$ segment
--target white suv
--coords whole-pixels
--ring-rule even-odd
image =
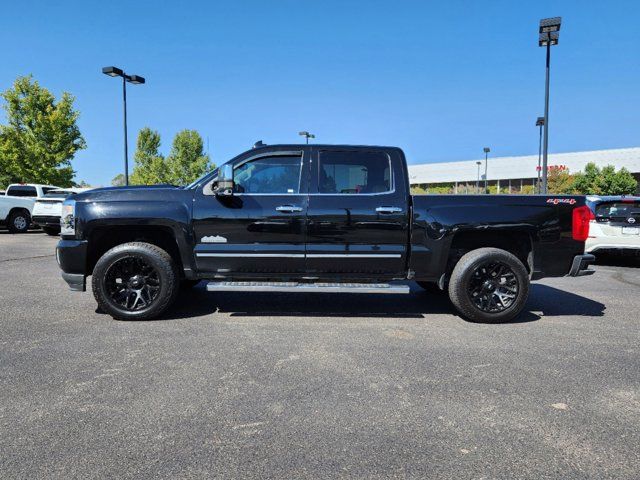
[[[0,225],[6,225],[11,233],[22,233],[27,231],[31,223],[31,216],[36,198],[44,196],[48,192],[59,187],[47,185],[31,184],[12,184],[7,187],[5,195],[0,196]]]
[[[60,232],[60,220],[62,212],[62,203],[68,197],[91,189],[88,188],[60,188],[51,190],[42,197],[37,199],[33,208],[32,215],[32,219],[35,224],[39,226],[49,235],[58,235]]]
[[[612,196],[588,196],[587,201],[593,213],[593,217],[590,222],[589,235],[585,247],[585,253],[613,253],[640,254],[640,197]]]

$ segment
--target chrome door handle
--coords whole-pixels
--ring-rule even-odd
[[[400,213],[404,210],[403,209],[398,207],[381,206],[376,208],[376,212],[385,214]]]
[[[292,205],[284,205],[282,206],[276,207],[276,211],[284,213],[288,213],[301,212],[303,209],[300,207]]]

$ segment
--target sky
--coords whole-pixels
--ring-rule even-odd
[[[73,159],[76,180],[106,186],[123,168],[123,139],[121,83],[100,73],[103,66],[114,65],[147,78],[147,84],[128,87],[128,110],[130,165],[138,129],[147,126],[161,132],[163,153],[168,153],[174,134],[183,129],[197,129],[208,144],[213,163],[221,164],[261,139],[267,144],[301,142],[298,132],[305,129],[317,135],[315,143],[389,145],[403,147],[410,164],[482,158],[482,147],[489,146],[493,156],[536,154],[539,146],[535,119],[544,113],[544,49],[536,46],[540,18],[562,16],[559,46],[552,47],[550,130],[549,152],[561,152],[640,146],[640,3],[636,1],[429,1],[378,0],[305,2],[285,0],[163,2],[159,1],[41,2],[2,0],[0,74],[0,90],[9,88],[17,76],[30,74],[58,97],[64,90],[76,96],[75,106],[80,112],[79,126],[88,146]]]

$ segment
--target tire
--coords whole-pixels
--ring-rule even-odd
[[[458,312],[465,318],[474,322],[493,323],[503,323],[514,319],[523,309],[528,297],[530,282],[526,268],[516,256],[504,250],[496,248],[479,248],[464,255],[454,267],[449,283],[448,291],[451,301]]]
[[[427,292],[431,294],[441,294],[445,293],[445,290],[440,289],[437,284],[438,283],[432,282],[420,281],[416,281],[417,284],[423,289]]]
[[[171,305],[177,296],[179,284],[178,272],[174,261],[166,251],[152,244],[140,242],[132,242],[119,245],[106,252],[97,262],[93,271],[92,282],[92,289],[99,308],[117,320],[147,320],[157,317]]]
[[[31,218],[29,212],[25,210],[18,210],[11,212],[7,220],[7,227],[10,233],[23,233],[27,232],[29,227],[31,223]]]
[[[60,228],[58,227],[42,227],[43,231],[48,235],[53,236],[58,236],[60,233]]]

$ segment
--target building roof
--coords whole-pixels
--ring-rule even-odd
[[[582,171],[587,163],[593,162],[600,167],[613,164],[617,169],[624,167],[632,173],[640,173],[640,147],[631,148],[548,154],[548,166],[566,166],[571,173]],[[480,178],[484,180],[484,158],[476,160],[408,165],[410,184],[419,184],[447,183],[458,182],[475,182],[477,178],[478,167],[476,162],[480,161]],[[538,155],[498,157],[488,159],[488,172],[487,176],[489,181],[498,180],[537,178]]]

